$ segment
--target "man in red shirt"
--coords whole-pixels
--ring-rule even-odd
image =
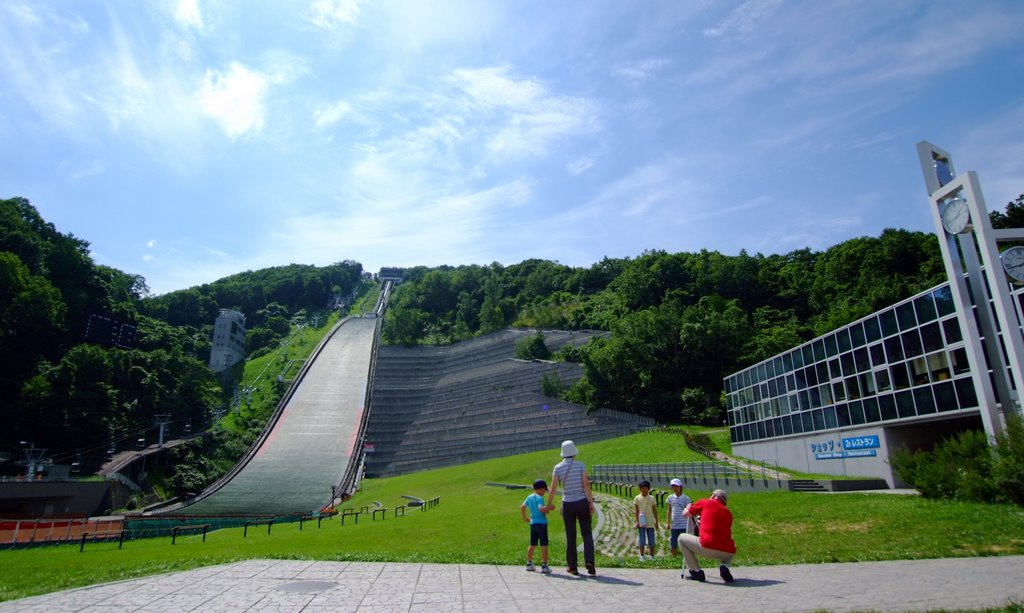
[[[719,569],[721,578],[727,583],[734,581],[728,565],[737,551],[731,533],[733,519],[732,512],[726,507],[728,495],[724,490],[717,489],[712,492],[710,498],[699,500],[690,504],[683,513],[688,517],[699,517],[699,535],[683,534],[678,537],[678,545],[684,556],[686,566],[689,570],[689,575],[684,574],[682,578],[701,582],[705,581],[705,573],[700,567],[697,556],[718,560],[722,562]]]

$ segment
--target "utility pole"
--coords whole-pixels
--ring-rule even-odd
[[[154,417],[155,425],[159,427],[158,447],[163,447],[165,427],[171,420],[169,414],[159,414]]]

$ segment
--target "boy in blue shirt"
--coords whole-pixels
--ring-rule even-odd
[[[522,519],[530,525],[530,544],[527,551],[527,563],[526,570],[531,571],[535,569],[533,560],[536,545],[541,545],[542,563],[543,561],[541,572],[546,574],[551,572],[548,563],[548,544],[547,519],[546,514],[550,512],[553,507],[545,506],[544,497],[547,491],[547,483],[541,479],[533,483],[534,493],[529,495],[522,504],[520,508]],[[529,518],[526,514],[529,509]]]

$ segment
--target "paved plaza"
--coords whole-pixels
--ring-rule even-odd
[[[458,611],[495,613],[529,611],[602,613],[634,610],[657,611],[912,611],[977,609],[1024,603],[1024,556],[876,562],[838,564],[734,567],[735,583],[724,584],[715,570],[708,570],[707,584],[681,580],[679,571],[659,569],[599,569],[596,577],[572,577],[559,567],[549,576],[515,566],[253,560],[83,588],[1,603],[0,612],[110,612],[145,611],[278,612],[337,612]]]

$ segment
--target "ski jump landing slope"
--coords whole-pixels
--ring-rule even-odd
[[[241,468],[227,482],[174,513],[188,515],[281,515],[317,512],[331,501],[332,485],[340,483],[351,461],[358,461],[361,453],[358,438],[361,425],[366,416],[368,381],[378,320],[373,318],[350,318],[341,323],[308,365],[272,428]]]

